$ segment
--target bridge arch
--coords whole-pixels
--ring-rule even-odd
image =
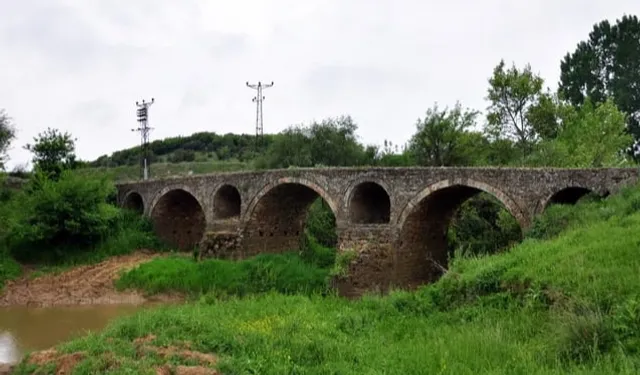
[[[138,192],[134,190],[130,190],[124,195],[121,206],[122,208],[131,210],[136,212],[143,215],[145,208],[145,201],[143,196]]]
[[[347,214],[350,222],[354,224],[386,224],[390,222],[391,218],[391,202],[390,189],[384,182],[366,178],[361,178],[352,182],[345,193],[344,201],[346,204]]]
[[[235,218],[239,218],[241,214],[242,197],[239,191],[235,185],[225,183],[219,186],[215,191],[213,195],[213,209],[214,219],[219,219],[219,220]]]
[[[515,219],[522,229],[526,224],[525,216],[515,201],[499,189],[479,181],[468,179],[443,180],[428,186],[411,199],[405,206],[397,219],[398,235],[396,242],[396,257],[395,282],[398,286],[411,288],[422,284],[434,281],[442,275],[443,269],[447,268],[449,254],[447,235],[450,222],[458,209],[465,201],[482,192],[488,193],[497,199]]]
[[[164,188],[157,193],[150,206],[149,212],[156,234],[164,241],[180,250],[189,250],[197,246],[201,239],[206,228],[206,220],[204,208],[197,196],[189,187],[181,185],[172,185]]]
[[[609,190],[600,190],[581,185],[570,185],[555,191],[543,199],[539,204],[536,211],[536,214],[541,214],[550,206],[556,204],[567,204],[572,205],[577,203],[582,198],[590,194],[595,194],[603,198],[609,195]]]
[[[309,208],[316,199],[321,198],[330,209],[335,217],[338,211],[335,202],[323,187],[315,182],[304,178],[292,177],[284,177],[271,182],[262,188],[250,202],[243,216],[245,235],[245,245],[248,255],[267,252],[276,253],[298,249],[300,237],[303,234]]]

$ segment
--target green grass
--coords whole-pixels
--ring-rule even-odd
[[[536,222],[525,241],[508,252],[490,256],[460,257],[453,261],[447,274],[437,282],[413,292],[396,291],[385,297],[369,296],[357,301],[349,301],[329,295],[289,295],[273,292],[220,299],[213,287],[195,303],[148,310],[113,322],[104,332],[91,334],[60,346],[63,352],[85,351],[90,355],[76,367],[76,373],[153,373],[153,368],[167,362],[156,355],[139,356],[132,340],[151,334],[157,335],[153,345],[180,345],[187,340],[193,349],[220,356],[219,368],[223,374],[616,374],[637,374],[640,370],[640,205],[640,189],[635,187],[603,202],[590,202],[573,207],[553,208]],[[160,269],[171,264],[157,262],[130,278],[146,288],[177,288],[174,280],[185,279],[184,288],[191,291],[208,279],[219,285],[235,285],[215,280],[236,280],[234,275],[225,275],[226,270],[240,265],[216,268],[216,262],[197,264],[183,261],[166,281],[152,279],[154,275],[171,274]],[[172,364],[192,363],[180,356],[169,359]],[[22,364],[17,373],[27,373],[28,366]],[[118,362],[106,357],[105,352],[112,352]]]
[[[295,252],[286,254],[265,254],[237,262],[226,260],[209,259],[198,262],[192,259],[178,256],[159,258],[143,264],[126,273],[117,281],[116,286],[120,289],[133,288],[143,290],[150,294],[173,292],[195,295],[210,293],[217,295],[246,295],[274,290],[286,294],[323,292],[326,288],[326,280],[329,270],[304,262]]]
[[[17,277],[21,274],[21,268],[19,264],[5,251],[0,249],[0,293],[3,288],[6,281],[13,279]]]
[[[202,174],[218,172],[228,172],[252,169],[252,164],[244,162],[218,161],[196,161],[192,162],[172,163],[159,163],[151,165],[151,174],[152,178],[159,178],[177,176],[185,176],[190,173],[197,174]],[[136,165],[131,166],[121,166],[109,168],[103,167],[78,169],[77,173],[87,176],[106,176],[115,181],[123,181],[136,180],[140,178],[140,168]]]

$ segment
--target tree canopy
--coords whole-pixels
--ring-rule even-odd
[[[7,159],[7,152],[9,147],[11,143],[15,138],[15,128],[12,120],[4,109],[0,109],[0,170],[4,170]]]
[[[567,53],[561,62],[561,70],[558,94],[575,106],[581,106],[587,98],[596,103],[602,103],[609,99],[621,110],[627,114],[627,129],[634,137],[636,141],[640,140],[640,22],[637,16],[625,15],[613,24],[608,21],[604,20],[594,25],[586,40],[579,42],[573,52]]]

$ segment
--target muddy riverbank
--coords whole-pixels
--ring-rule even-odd
[[[76,267],[57,274],[45,274],[34,277],[34,271],[28,271],[19,279],[7,282],[5,286],[0,293],[0,307],[19,306],[39,307],[120,304],[138,305],[149,302],[164,302],[181,300],[182,296],[155,296],[151,299],[136,291],[117,291],[114,286],[114,282],[122,272],[162,255],[147,251],[139,251],[133,254],[114,257],[97,264]]]
[[[146,251],[139,251],[133,254],[110,258],[97,264],[74,267],[63,272],[39,274],[37,270],[25,270],[23,276],[7,283],[0,293],[0,375],[11,373],[12,363],[20,361],[26,352],[36,351],[35,359],[44,360],[40,353],[49,353],[55,345],[84,334],[88,331],[100,331],[112,320],[123,315],[131,314],[143,308],[163,303],[183,301],[183,297],[178,295],[167,295],[148,297],[137,291],[117,291],[113,283],[121,273],[138,265],[164,255]]]

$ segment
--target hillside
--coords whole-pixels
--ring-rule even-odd
[[[333,296],[265,294],[219,299],[222,289],[202,296],[197,303],[154,309],[116,322],[102,333],[92,334],[59,347],[60,353],[73,353],[78,362],[76,374],[109,369],[114,372],[170,371],[164,358],[172,353],[172,365],[215,367],[223,374],[257,373],[262,374],[304,373],[378,374],[636,374],[640,369],[640,260],[637,234],[640,229],[640,188],[632,187],[604,201],[591,201],[572,206],[553,206],[535,224],[523,243],[498,255],[456,258],[443,278],[414,292],[396,292],[384,297],[369,296],[357,301],[347,301]],[[135,274],[147,272],[146,280],[178,281],[188,272],[150,266],[157,260],[127,273],[129,281],[136,279]],[[17,373],[33,369],[24,362]],[[178,284],[186,286],[197,289],[198,284]],[[149,269],[157,273],[149,278]]]
[[[260,145],[256,144],[256,139],[254,135],[225,133],[223,136],[213,132],[199,132],[188,136],[171,137],[149,142],[150,158],[152,162],[161,164],[168,163],[193,162],[226,161],[238,161],[245,162],[254,158],[256,153],[263,152],[273,141],[275,135],[265,134]],[[112,168],[122,166],[135,166],[139,165],[140,145],[130,148],[116,151],[109,155],[104,155],[87,164],[92,167],[107,167]]]

